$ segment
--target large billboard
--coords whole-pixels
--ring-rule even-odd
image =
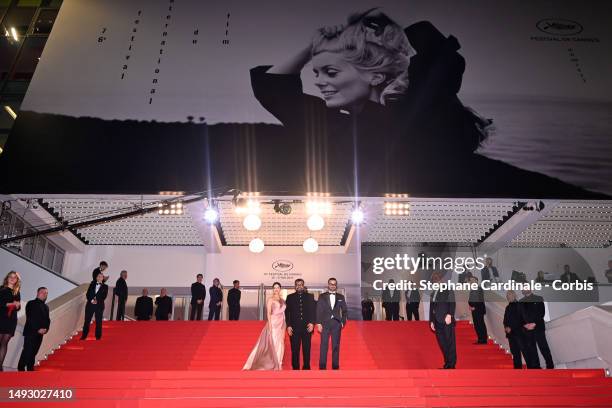
[[[65,0],[0,161],[5,177],[3,191],[13,193],[146,193],[235,188],[250,191],[298,193],[327,192],[344,195],[403,193],[419,197],[608,198],[612,191],[612,57],[608,45],[612,39],[609,2],[589,2],[588,7],[576,2],[403,1],[397,0],[304,1],[92,0]]]

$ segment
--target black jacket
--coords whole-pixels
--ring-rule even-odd
[[[228,292],[227,298],[227,302],[229,307],[240,307],[241,292],[240,290],[235,288],[231,288]]]
[[[382,295],[382,299],[383,303],[399,303],[400,301],[400,291],[398,290],[394,290],[392,295],[391,296],[391,291],[389,289],[385,289]]]
[[[153,299],[148,296],[139,296],[136,301],[134,313],[138,320],[149,320],[153,314]]]
[[[406,301],[410,303],[419,303],[421,299],[420,291],[417,289],[414,290],[405,292],[406,297]],[[407,293],[410,292],[410,294]]]
[[[511,329],[511,333],[506,333],[506,337],[515,336],[521,334],[523,329],[523,319],[521,309],[522,305],[518,301],[514,301],[509,303],[505,308],[503,324],[504,324],[504,327],[508,327]]]
[[[481,271],[481,281],[487,280],[491,280],[491,275],[492,273],[493,277],[499,278],[499,274],[497,268],[493,266],[489,268],[485,266]]]
[[[47,304],[39,299],[37,298],[28,302],[26,306],[26,322],[23,331],[23,336],[31,336],[40,335],[38,332],[39,329],[49,329],[50,325],[49,309]]]
[[[87,305],[91,307],[95,307],[103,309],[105,308],[104,302],[108,294],[108,287],[106,284],[102,283],[97,293],[95,291],[96,286],[98,282],[91,282],[87,291],[86,296],[88,302]],[[92,304],[91,302],[94,298],[97,300],[97,304]]]
[[[337,320],[344,325],[347,320],[347,307],[345,298],[342,294],[336,293],[336,299],[333,310],[331,307],[330,296],[330,292],[325,292],[319,296],[316,307],[316,321],[319,325],[332,320]]]
[[[217,303],[222,301],[223,299],[223,293],[221,289],[219,287],[215,286],[211,286],[209,289],[210,297],[209,307],[212,306],[216,306]]]
[[[530,295],[523,297],[520,301],[521,308],[520,308],[523,321],[523,324],[530,323],[536,323],[535,331],[545,331],[545,323],[544,319],[545,313],[545,306],[543,300],[543,298],[532,293]]]
[[[304,327],[311,323],[315,324],[316,316],[316,309],[314,295],[309,293],[304,292],[301,294],[295,292],[287,296],[285,313],[286,323],[288,327],[292,327],[294,330],[299,327]]]
[[[575,273],[570,271],[571,272],[564,272],[560,277],[561,282],[566,283],[578,282],[580,280],[579,276]]]
[[[372,300],[370,299],[366,299],[361,302],[362,312],[362,316],[364,317],[369,316],[367,317],[372,316],[375,310],[375,308]]]
[[[431,301],[429,311],[429,321],[431,322],[444,323],[446,315],[450,314],[452,319],[452,323],[456,322],[454,317],[456,304],[455,303],[455,298],[454,291],[450,290],[439,291],[434,302],[435,291],[431,293]]]
[[[468,304],[470,306],[475,308],[474,312],[483,314],[486,314],[486,309],[484,301],[484,290],[480,287],[476,290],[470,290]]]
[[[197,305],[197,300],[202,300],[202,304],[203,304],[206,297],[206,292],[205,285],[202,285],[204,284],[198,282],[194,282],[191,286],[191,302],[189,302],[193,305]]]
[[[155,312],[156,320],[168,320],[169,316],[172,312],[172,298],[166,295],[162,297],[160,296],[156,298],[155,303],[157,307]]]
[[[116,282],[115,288],[114,289],[114,293],[119,299],[124,301],[127,300],[128,294],[128,287],[126,281],[121,277],[119,277]]]

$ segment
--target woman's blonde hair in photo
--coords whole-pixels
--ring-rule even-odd
[[[376,9],[371,9],[365,12],[351,15],[348,19],[347,25],[333,28],[325,27],[318,30],[313,38],[312,49],[313,56],[322,52],[328,52],[341,53],[345,61],[353,65],[357,70],[383,73],[386,77],[380,99],[380,103],[384,104],[404,94],[408,85],[408,69],[410,57],[413,51],[401,26]]]

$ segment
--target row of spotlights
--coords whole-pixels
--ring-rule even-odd
[[[249,250],[254,253],[260,253],[264,250],[265,246],[263,240],[259,238],[254,238],[256,239],[251,240],[249,244]],[[317,251],[319,246],[317,241],[313,238],[307,238],[303,243],[303,249],[308,253],[313,253]]]
[[[158,214],[161,215],[182,215],[183,213],[183,204],[180,202],[176,203],[174,203],[169,205],[160,203],[158,205]]]

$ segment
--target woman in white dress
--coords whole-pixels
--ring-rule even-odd
[[[267,322],[261,333],[257,342],[247,360],[242,370],[281,370],[284,352],[285,330],[286,332],[285,313],[286,305],[284,300],[280,297],[281,284],[276,281],[273,285],[273,293],[271,297],[267,299],[266,305],[267,315]]]

